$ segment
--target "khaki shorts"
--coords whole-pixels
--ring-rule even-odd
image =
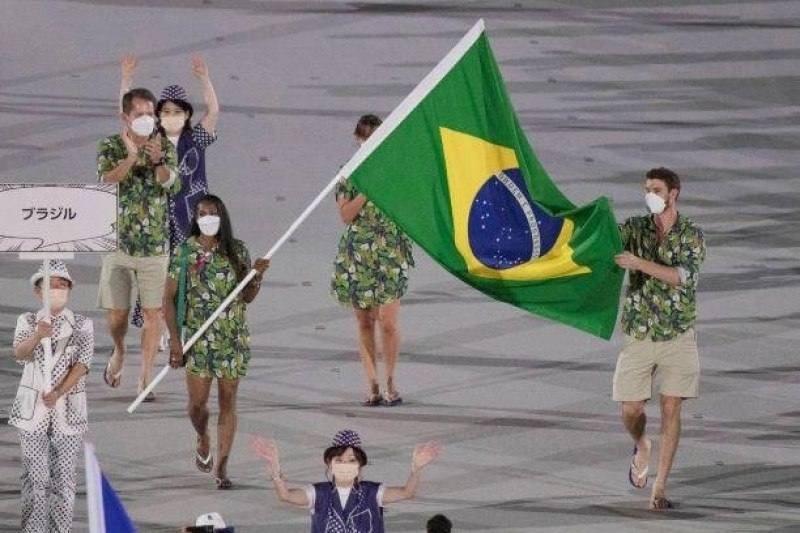
[[[691,328],[674,339],[667,341],[638,340],[626,334],[623,348],[619,355],[613,379],[613,401],[635,401],[650,400],[653,390],[653,377],[659,386],[659,391],[661,395],[685,398],[697,398],[699,389],[699,358],[696,341],[696,332]]]
[[[161,308],[162,304],[169,261],[169,256],[134,257],[120,251],[116,251],[105,256],[103,260],[99,287],[98,306],[103,309],[112,309],[116,310],[129,309],[133,302],[134,286],[141,301],[142,308],[149,309]]]

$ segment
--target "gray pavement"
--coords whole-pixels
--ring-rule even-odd
[[[402,312],[403,343],[398,381],[407,403],[393,410],[359,408],[363,387],[356,351],[354,319],[328,297],[328,281],[340,227],[332,200],[324,204],[276,256],[264,291],[249,311],[254,350],[251,371],[240,387],[240,431],[229,470],[237,488],[223,493],[192,467],[192,431],[184,413],[185,393],[179,373],[172,373],[158,390],[158,401],[129,416],[123,410],[134,395],[138,356],[133,349],[119,390],[107,389],[100,372],[111,346],[101,316],[94,308],[100,258],[81,256],[71,266],[78,283],[72,306],[97,319],[97,364],[89,380],[91,438],[104,468],[142,532],[172,531],[202,512],[218,510],[242,532],[307,532],[307,514],[278,504],[259,462],[247,451],[248,434],[272,435],[283,446],[283,469],[293,483],[322,480],[321,451],[337,428],[360,430],[370,457],[369,478],[395,483],[404,482],[414,442],[436,438],[446,445],[444,456],[426,471],[418,499],[386,510],[388,532],[423,531],[426,517],[444,511],[461,531],[800,531],[800,408],[798,346],[800,340],[799,195],[800,135],[800,1],[585,0],[537,2],[522,0],[385,2],[214,0],[3,0],[0,4],[0,182],[94,181],[95,141],[117,129],[118,56],[129,49],[142,57],[137,82],[158,91],[168,83],[182,83],[197,103],[201,95],[189,72],[189,53],[200,50],[206,57],[223,106],[219,143],[210,149],[208,167],[213,189],[229,202],[237,231],[255,253],[266,251],[355,148],[349,133],[362,112],[388,113],[477,19],[483,16],[519,115],[541,160],[565,193],[577,203],[610,195],[619,219],[642,211],[641,172],[658,164],[676,168],[685,178],[682,207],[705,229],[710,252],[701,276],[699,335],[703,373],[701,398],[686,405],[683,438],[670,486],[681,508],[664,516],[646,512],[647,492],[634,492],[626,482],[630,446],[610,397],[610,382],[620,337],[606,342],[491,301],[452,278],[420,252]],[[35,266],[0,256],[0,405],[9,407],[20,375],[9,351],[16,316],[33,304],[25,279]],[[19,529],[19,450],[14,428],[0,428],[0,531]],[[85,488],[80,480],[75,531],[86,531]],[[659,415],[651,410],[651,428],[657,429]]]

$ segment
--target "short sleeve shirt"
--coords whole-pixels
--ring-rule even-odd
[[[149,162],[146,154],[143,150],[139,153],[137,162],[118,185],[118,228],[119,246],[122,251],[131,256],[144,257],[167,255],[169,251],[168,203],[169,195],[177,193],[181,187],[180,181],[171,179],[165,183],[160,183],[157,178],[155,168]],[[114,169],[128,155],[126,145],[118,133],[102,140],[98,144],[97,165],[98,179],[102,180],[104,174]],[[177,158],[175,148],[166,137],[162,137],[162,149],[164,153],[164,164],[173,176],[177,176]]]

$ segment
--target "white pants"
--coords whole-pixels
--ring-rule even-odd
[[[55,432],[49,434],[45,431],[28,432],[19,430],[22,454],[22,531],[26,533],[69,533],[72,523],[76,484],[76,463],[83,440],[83,434],[66,435]]]

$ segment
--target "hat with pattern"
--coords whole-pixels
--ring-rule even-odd
[[[65,279],[70,282],[72,286],[74,283],[68,271],[65,263],[61,260],[49,259],[50,277],[57,277]],[[31,276],[30,281],[31,285],[35,287],[45,276],[43,264],[36,273]]]
[[[362,448],[362,444],[361,439],[358,433],[349,429],[344,429],[337,432],[332,441],[332,446],[337,447],[341,446]]]
[[[160,96],[160,100],[183,101],[185,102],[189,100],[186,91],[182,86],[175,84],[167,86],[163,89]]]

